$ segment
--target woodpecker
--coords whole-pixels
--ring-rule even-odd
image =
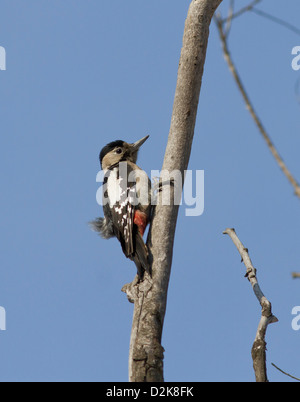
[[[143,279],[145,270],[151,275],[148,253],[148,249],[143,240],[143,236],[151,215],[151,183],[146,173],[136,165],[139,148],[147,140],[149,136],[147,136],[134,143],[128,143],[122,140],[116,140],[104,146],[99,155],[100,163],[102,169],[104,173],[103,190],[103,206],[104,218],[98,218],[90,223],[93,230],[99,233],[102,238],[107,239],[114,237],[118,239],[121,244],[122,250],[126,257],[134,261],[137,269],[139,280]]]

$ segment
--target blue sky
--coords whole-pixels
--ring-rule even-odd
[[[145,2],[135,1],[8,0],[1,3],[0,22],[0,46],[6,47],[7,71],[0,71],[0,161],[2,190],[0,194],[1,218],[0,245],[0,305],[6,309],[8,330],[0,332],[0,381],[127,381],[128,352],[133,308],[121,291],[122,286],[132,280],[135,274],[134,264],[125,258],[116,240],[103,241],[90,231],[87,222],[103,213],[96,202],[98,155],[103,145],[118,138],[133,142],[150,133],[139,155],[139,165],[149,173],[161,167],[169,129],[183,30],[189,2],[174,0]],[[300,271],[299,250],[300,201],[272,158],[248,113],[224,61],[216,29],[212,25],[200,99],[194,143],[189,168],[205,170],[205,210],[203,216],[186,218],[183,207],[179,213],[163,338],[166,381],[254,381],[250,352],[260,316],[260,307],[244,275],[245,269],[233,244],[221,231],[233,226],[249,250],[262,290],[270,300],[279,322],[270,326],[266,335],[269,381],[286,381],[290,380],[271,366],[271,362],[299,377],[299,349],[300,331],[291,330],[292,308],[300,304],[300,282],[291,279],[291,271]],[[300,36],[251,12],[235,20],[230,35],[230,49],[253,103],[279,151],[296,178],[300,181],[299,150],[299,107],[295,95],[295,88],[300,72],[291,69],[292,47],[300,45]],[[289,0],[289,8],[278,0],[264,0],[259,8],[295,25],[299,24],[300,5],[298,0]],[[224,1],[222,11],[227,11],[228,2]],[[238,7],[248,3],[236,1]]]

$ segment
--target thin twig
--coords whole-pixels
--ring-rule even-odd
[[[300,29],[286,21],[254,7],[263,0],[254,0],[253,2],[248,5],[249,6],[244,7],[235,13],[230,14],[230,22],[234,19],[240,16],[249,11],[251,11],[256,14],[280,25],[299,35],[300,35]],[[221,20],[222,24],[226,23],[227,26],[228,21],[228,17],[225,19]],[[232,8],[231,4],[230,6],[230,10]],[[224,32],[227,32],[226,28]]]
[[[289,374],[285,372],[274,364],[275,363],[271,363],[272,365],[273,366],[278,370],[284,374],[288,376],[293,379],[296,379],[294,380],[300,381],[300,379]]]
[[[277,322],[278,320],[272,313],[271,304],[264,295],[258,283],[256,275],[256,270],[253,266],[248,250],[239,239],[234,229],[227,228],[222,234],[228,234],[237,248],[246,267],[246,275],[252,286],[254,292],[262,308],[261,317],[254,342],[251,351],[256,380],[258,382],[268,382],[266,366],[266,345],[265,338],[267,327],[269,324]]]
[[[300,29],[299,29],[291,24],[277,17],[263,11],[253,7],[252,8],[248,10],[251,11],[258,15],[270,20],[284,27],[297,34],[298,35],[300,35]]]
[[[224,56],[227,63],[237,85],[241,93],[247,108],[251,116],[258,128],[268,147],[280,168],[283,172],[286,177],[293,187],[296,195],[300,198],[300,186],[299,184],[290,171],[279,154],[271,139],[269,135],[265,129],[254,108],[243,84],[240,77],[235,65],[234,64],[228,48],[227,39],[223,29],[223,25],[221,17],[215,17],[215,21],[218,29],[219,34],[223,49]]]
[[[231,19],[231,20],[236,18],[240,16],[246,12],[251,11],[254,6],[260,2],[262,1],[260,0],[253,0],[248,6],[244,7],[235,13],[232,14]],[[227,22],[227,19],[225,19],[221,21],[222,23]]]
[[[228,16],[226,20],[226,25],[224,30],[226,38],[229,34],[231,28],[233,15],[234,11],[234,0],[231,0],[230,2]]]

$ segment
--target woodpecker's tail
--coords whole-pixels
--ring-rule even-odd
[[[97,232],[102,238],[107,239],[114,237],[113,227],[112,223],[107,220],[106,218],[102,218],[100,217],[88,223],[90,224],[89,225],[93,231]]]
[[[138,275],[140,280],[143,279],[144,274],[145,270],[151,277],[151,267],[149,261],[149,255],[147,246],[146,246],[140,233],[137,230],[135,238],[135,251],[133,255],[132,256],[133,261],[134,261],[137,268]]]

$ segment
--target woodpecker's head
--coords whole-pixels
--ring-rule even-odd
[[[105,170],[109,169],[112,166],[122,161],[130,161],[136,164],[138,151],[142,144],[148,139],[149,135],[132,144],[127,143],[121,140],[114,141],[106,145],[101,151],[99,157],[102,169]]]

